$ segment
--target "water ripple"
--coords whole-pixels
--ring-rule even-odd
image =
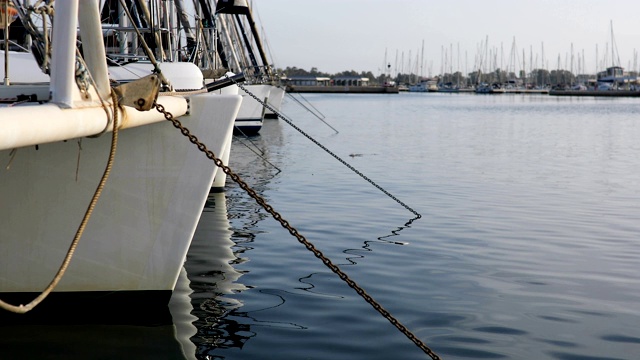
[[[583,355],[571,353],[553,352],[548,353],[555,358],[561,360],[626,360],[623,358],[613,357],[601,356]]]
[[[600,338],[606,341],[623,343],[640,344],[640,337],[636,337],[624,335],[605,335]]]
[[[497,326],[488,326],[486,327],[480,327],[473,329],[476,331],[498,334],[513,335],[525,335],[528,333],[525,331],[513,328]]]
[[[232,148],[231,166],[256,187],[281,214],[398,319],[446,359],[554,359],[567,360],[632,359],[640,350],[637,328],[640,321],[640,277],[637,270],[640,259],[640,171],[640,121],[640,104],[634,99],[563,99],[546,96],[440,96],[436,94],[402,94],[392,97],[309,94],[341,131],[337,135],[291,108],[286,109],[300,127],[316,136],[323,144],[424,216],[407,224],[408,213],[279,121],[266,122],[256,143],[283,172],[277,173],[240,146]],[[211,305],[206,331],[219,333],[238,348],[206,352],[205,340],[199,343],[208,355],[238,359],[270,358],[392,359],[422,358],[419,351],[267,215],[231,183],[226,192],[236,259],[231,261],[246,288],[209,304],[202,300],[218,293],[212,282],[227,279],[201,261],[216,254],[205,250],[208,242],[197,243],[189,259],[193,273],[193,305]],[[348,154],[381,154],[349,158]],[[276,325],[268,331],[260,329],[271,323]],[[235,298],[242,307],[231,307]]]
[[[463,359],[501,359],[506,358],[509,356],[495,352],[480,350],[473,349],[466,347],[438,347],[438,352],[444,355],[448,355],[462,358]]]

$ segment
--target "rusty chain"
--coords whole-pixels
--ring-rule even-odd
[[[164,115],[166,119],[194,144],[226,174],[244,190],[248,194],[292,235],[328,267],[333,272],[337,275],[353,289],[376,310],[432,359],[437,360],[442,359],[437,355],[431,349],[377,302],[362,288],[337,266],[292,226],[262,197],[227,166],[194,135],[176,119],[161,104],[153,103],[156,110]]]

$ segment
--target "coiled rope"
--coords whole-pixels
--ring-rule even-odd
[[[113,90],[111,96],[113,103],[113,127],[110,151],[107,164],[100,181],[91,200],[80,225],[77,230],[73,240],[59,269],[49,285],[34,299],[26,305],[13,305],[0,300],[0,308],[16,313],[23,314],[31,310],[46,298],[55,288],[63,277],[74,254],[80,239],[92,214],[96,204],[103,190],[111,171],[117,147],[118,135],[118,109],[117,96]]]

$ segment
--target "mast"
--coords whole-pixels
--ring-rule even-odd
[[[181,25],[184,31],[187,43],[187,50],[189,53],[190,62],[194,59],[195,55],[196,38],[189,22],[187,13],[184,8],[183,0],[175,0],[175,5],[177,14]]]
[[[268,59],[264,50],[262,42],[250,9],[246,1],[247,0],[219,0],[216,7],[216,13],[232,14],[236,15],[236,19],[238,20],[238,26],[240,26],[248,49],[250,57],[252,57],[252,61],[256,67],[258,62],[255,59],[255,55],[252,54],[253,51],[251,46],[239,20],[239,15],[244,15],[247,20],[263,65],[268,76],[271,77],[271,68],[270,70]]]
[[[3,32],[4,34],[4,62],[5,60],[4,69],[4,80],[3,84],[7,86],[10,85],[9,74],[9,29],[8,2],[3,2],[2,7],[3,17],[2,21],[4,24]]]
[[[615,63],[614,44],[614,40],[613,29],[612,20],[610,20],[611,38],[611,42],[612,46],[611,47],[611,52],[612,66],[613,66],[617,65]]]
[[[256,76],[260,74],[260,68],[258,64],[252,47],[248,37],[241,20],[238,14],[233,14],[235,15],[236,25],[239,29],[246,47],[252,66],[253,65]]]
[[[524,47],[523,49],[523,64],[521,72],[523,81],[523,85],[526,89],[527,78],[526,73],[526,55]]]
[[[150,11],[149,8],[144,0],[138,0],[137,3],[138,7],[141,11],[144,18],[151,33],[151,37],[154,41],[156,52],[155,56],[163,60],[166,60],[162,47],[162,43],[160,38],[159,29],[160,28],[156,29],[157,22],[153,21],[155,20]]]
[[[424,38],[422,41],[421,53],[420,66],[420,77],[424,77]]]
[[[237,26],[234,25],[236,21],[232,15],[227,15],[226,17],[228,21],[227,31],[229,31],[232,42],[230,43],[232,48],[237,52],[237,60],[240,66],[238,71],[243,71],[243,69],[249,68],[249,65],[246,52],[242,44],[241,38],[238,32]],[[218,17],[223,18],[223,15]]]
[[[596,65],[595,63],[596,67],[596,76],[598,73],[598,60],[599,62],[598,55],[598,44],[596,44]]]

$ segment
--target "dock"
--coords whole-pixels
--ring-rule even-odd
[[[548,95],[561,96],[581,96],[604,97],[640,97],[640,91],[636,90],[550,90]]]
[[[396,86],[377,86],[373,85],[367,86],[344,86],[334,85],[324,86],[302,85],[288,85],[286,88],[286,92],[293,93],[354,93],[375,94],[373,93],[382,94],[395,94],[399,93],[399,88]]]

